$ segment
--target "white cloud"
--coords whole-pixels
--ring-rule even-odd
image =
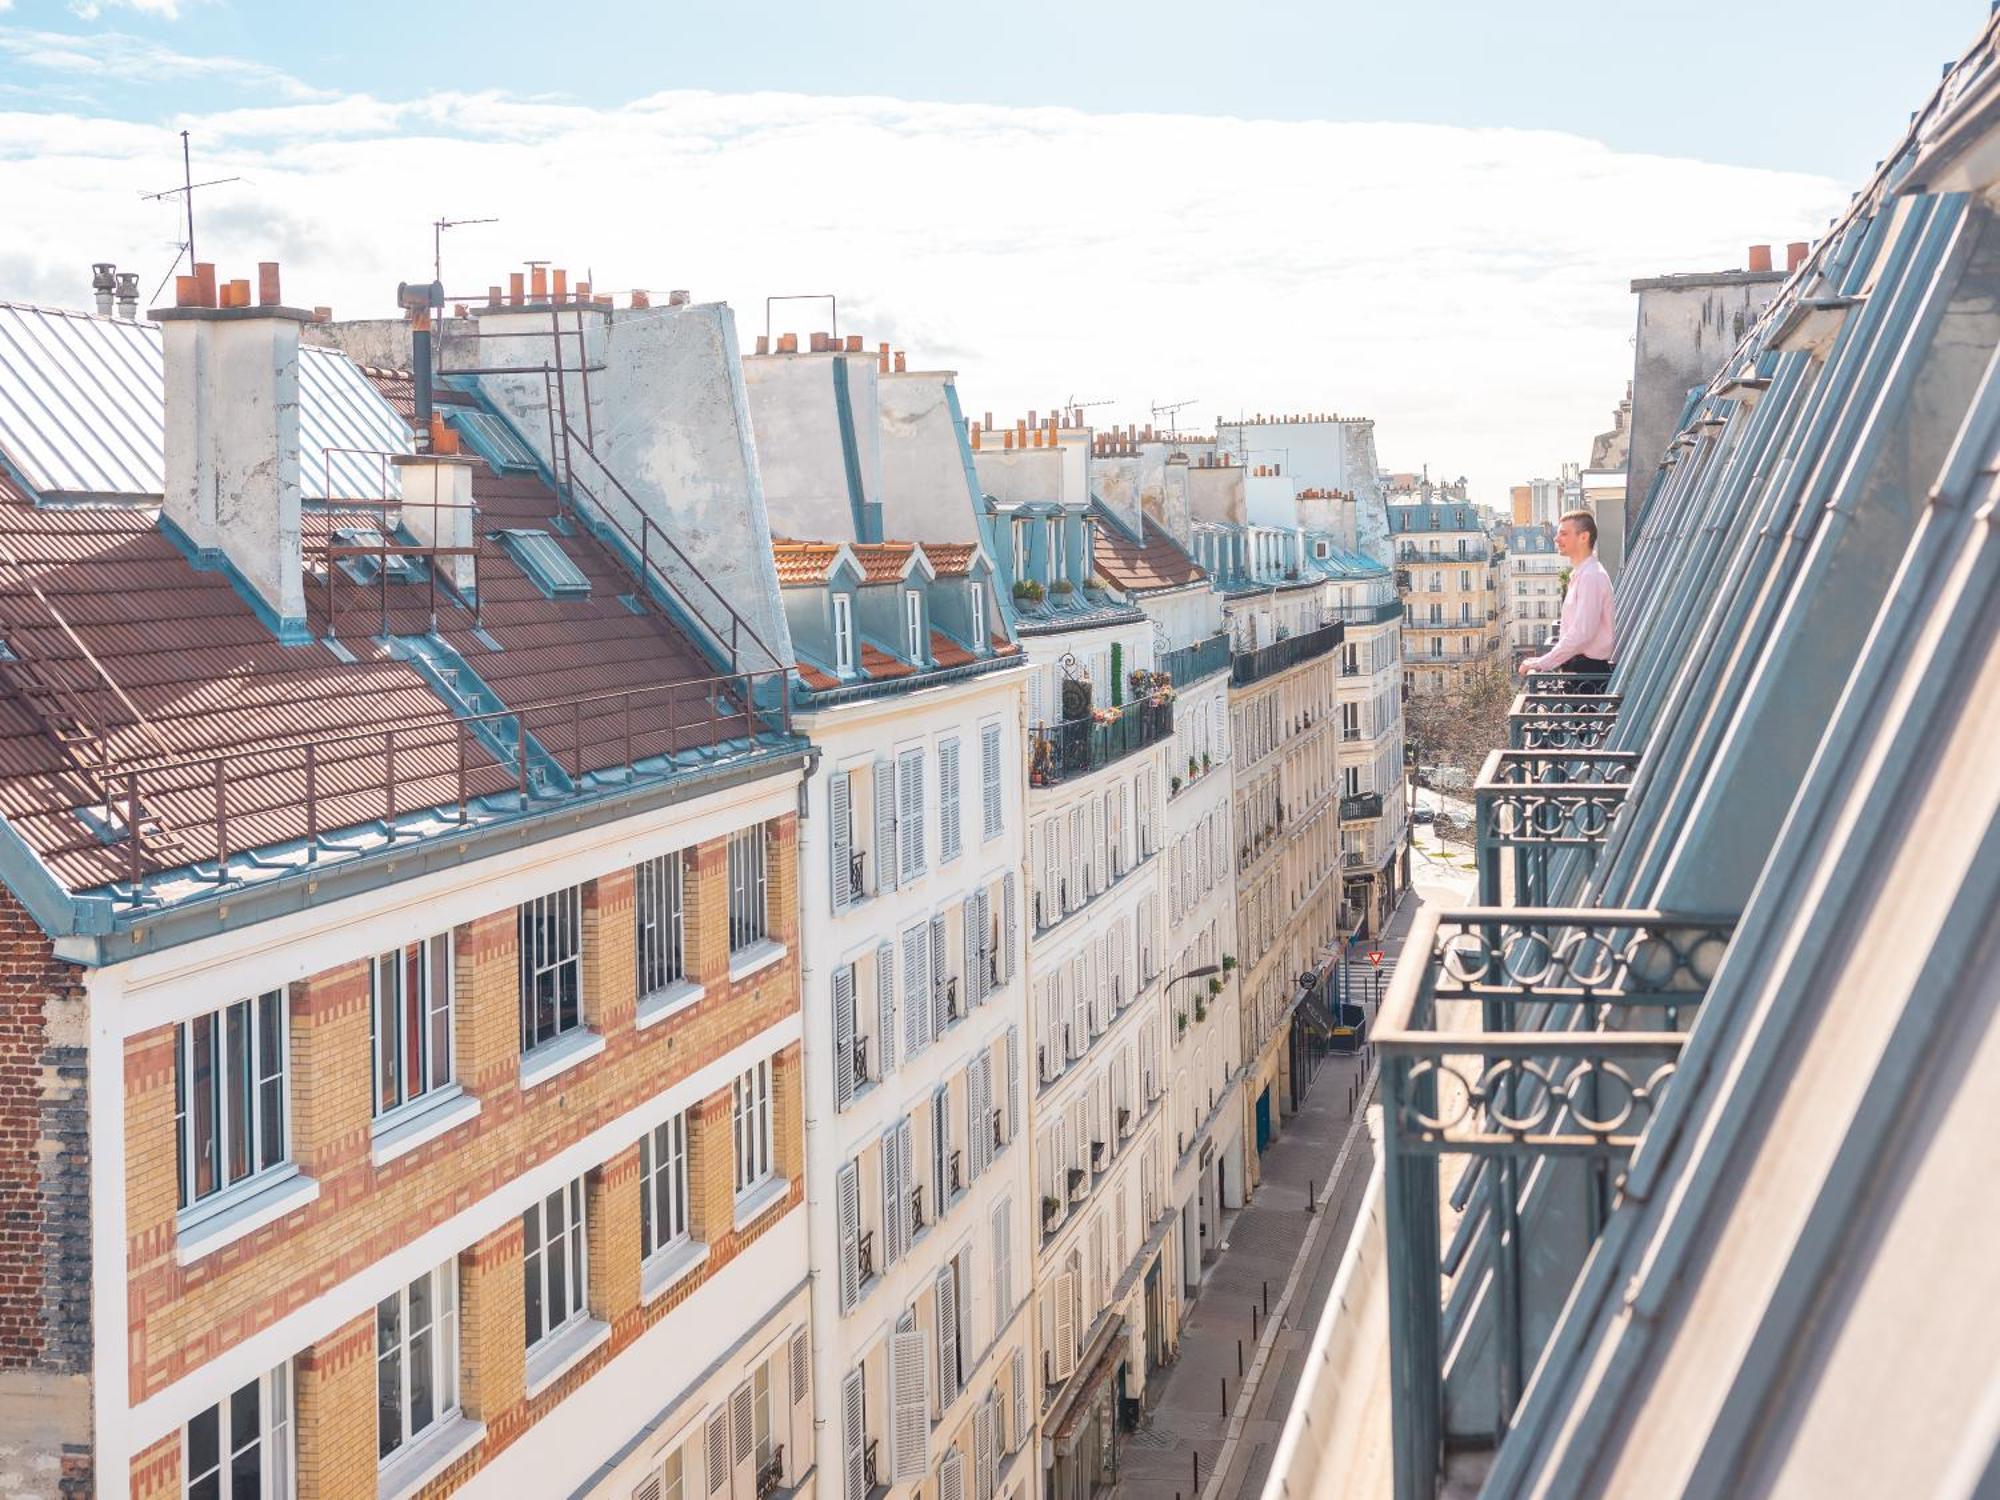
[[[69,8],[78,18],[87,22],[97,20],[106,8],[125,8],[137,13],[155,16],[168,21],[179,19],[183,9],[178,0],[71,0]]]
[[[1114,398],[1101,419],[1146,421],[1150,403],[1197,398],[1186,417],[1314,408],[1374,416],[1384,463],[1470,475],[1479,498],[1504,499],[1505,485],[1583,457],[1631,375],[1632,276],[1739,265],[1746,243],[1813,238],[1846,195],[1825,179],[1617,153],[1594,141],[1555,133],[1359,123],[1289,123],[764,94],[661,93],[616,109],[468,91],[392,103],[354,96],[191,117],[198,178],[242,174],[245,185],[212,189],[197,202],[203,255],[237,276],[277,254],[291,302],[332,304],[340,316],[387,315],[396,282],[428,273],[433,217],[500,215],[446,237],[446,286],[474,294],[529,257],[552,259],[605,289],[685,287],[735,305],[746,347],[762,329],[768,293],[837,291],[843,330],[897,340],[915,364],[955,366],[967,412],[1047,409],[1070,395]],[[80,117],[0,115],[0,184],[36,290],[58,280],[84,302],[90,261],[115,258],[151,287],[165,269],[173,226],[136,195],[179,176],[173,133]],[[813,326],[794,309],[775,328]]]
[[[224,83],[268,90],[287,99],[327,99],[334,95],[309,86],[280,69],[253,60],[221,55],[194,55],[122,32],[73,33],[0,27],[0,56],[21,68],[83,80],[107,80],[122,83]],[[133,8],[150,9],[155,0],[143,0]]]

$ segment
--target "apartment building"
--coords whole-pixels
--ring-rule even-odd
[[[1152,624],[1155,672],[1174,693],[1175,729],[1167,759],[1162,898],[1166,968],[1168,1126],[1172,1139],[1168,1202],[1174,1221],[1168,1241],[1181,1303],[1193,1300],[1247,1190],[1241,1093],[1243,1075],[1231,831],[1233,808],[1228,712],[1229,641],[1220,600],[1204,572],[1156,519],[1175,464],[1152,465],[1140,452],[1125,453],[1108,436],[1093,442],[1092,491],[1098,499],[1095,568],[1114,593],[1137,604]]]
[[[1456,691],[1468,677],[1508,665],[1501,648],[1499,553],[1474,508],[1461,498],[1442,498],[1427,488],[1417,499],[1388,505],[1388,518],[1404,600],[1404,684],[1413,695]]]
[[[152,1497],[810,1493],[814,1471],[796,881],[803,740],[786,719],[784,622],[775,587],[720,593],[686,555],[641,549],[498,408],[481,375],[360,367],[335,347],[344,335],[281,303],[276,265],[218,294],[206,265],[148,322],[5,304],[0,402],[40,418],[8,427],[0,483],[7,793],[0,833],[11,1041],[5,1176],[16,1199],[0,1301],[22,1357],[0,1375],[10,1457],[70,1490]],[[585,311],[538,270],[538,286],[492,314],[599,321],[597,398],[637,439],[705,441],[723,552],[768,551],[725,307]],[[686,374],[627,406],[629,363],[665,358]],[[635,482],[624,503],[660,533],[676,529],[666,500]]]
[[[817,746],[801,839],[808,1073],[805,1088],[818,1418],[833,1468],[822,1494],[1013,1498],[1038,1493],[1030,1250],[1036,1211],[1026,1136],[1028,1017],[1024,997],[1022,658],[975,515],[945,374],[896,370],[890,354],[817,334],[802,352],[788,335],[744,365],[796,670],[794,723]],[[956,509],[963,540],[884,541],[880,533],[924,506]],[[920,470],[948,482],[913,490],[906,477]],[[957,462],[924,464],[926,446]]]
[[[1337,772],[1339,777],[1340,855],[1343,877],[1339,930],[1348,940],[1379,937],[1408,885],[1408,823],[1402,707],[1402,608],[1390,567],[1342,547],[1338,538],[1310,533],[1306,552],[1307,566],[1325,578],[1330,613],[1345,626],[1339,651]]]
[[[997,435],[983,426],[972,456],[986,501],[989,544],[1007,579],[1017,631],[1027,654],[1027,959],[1031,1015],[1029,1085],[1036,1191],[1034,1278],[1040,1353],[1042,1494],[1086,1496],[1115,1475],[1119,1442],[1147,1378],[1177,1340],[1167,1205],[1165,934],[1160,902],[1167,764],[1177,725],[1174,693],[1155,679],[1151,622],[1094,570],[1100,517],[1088,494],[1089,430],[1038,416]]]
[[[1506,639],[1512,661],[1540,653],[1557,635],[1569,564],[1555,548],[1553,524],[1508,526],[1501,534],[1501,592]]]

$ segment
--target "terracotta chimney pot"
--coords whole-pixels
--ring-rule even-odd
[[[259,262],[258,267],[258,291],[257,296],[259,305],[270,306],[280,305],[280,271],[278,262]]]
[[[1767,245],[1754,245],[1748,248],[1748,270],[1753,273],[1768,272],[1772,270],[1772,260],[1771,247]]]

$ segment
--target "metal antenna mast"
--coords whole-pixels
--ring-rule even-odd
[[[142,201],[160,201],[178,194],[184,196],[187,238],[178,250],[154,295],[155,302],[180,262],[181,256],[185,255],[191,268],[195,261],[195,237],[193,203],[193,192],[198,189],[243,180],[235,176],[196,183],[192,181],[189,131],[184,129],[179,132],[183,149],[184,180],[182,186],[142,195]]]
[[[433,221],[434,239],[434,282],[442,285],[441,264],[441,235],[446,230],[467,225],[496,223],[500,220],[496,217],[453,219],[442,216]]]
[[[1150,405],[1150,413],[1157,427],[1163,415],[1171,420],[1179,410],[1197,404],[1199,397],[1170,403],[1155,403]],[[1170,425],[1162,430],[1175,431],[1174,427]]]

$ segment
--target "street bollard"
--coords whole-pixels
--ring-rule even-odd
[[[1268,1280],[1261,1281],[1264,1316],[1268,1319],[1269,1313],[1269,1297]]]
[[[1252,1332],[1253,1342],[1257,1340],[1259,1333],[1259,1318],[1257,1306],[1254,1302],[1251,1309],[1252,1321]]]
[[[1244,1373],[1243,1348],[1243,1342],[1239,1337],[1236,1341],[1236,1350],[1239,1382],[1242,1378]]]
[[[1226,1419],[1228,1415],[1227,1377],[1219,1377],[1221,1396],[1221,1416]]]
[[[1307,1212],[1311,1216],[1316,1210],[1316,1180],[1309,1177],[1309,1186]]]
[[[1191,1452],[1193,1479],[1193,1491],[1198,1496],[1200,1492],[1200,1455],[1198,1449]]]

